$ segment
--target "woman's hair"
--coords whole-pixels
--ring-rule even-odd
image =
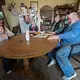
[[[3,21],[2,26],[4,29],[5,32],[4,22],[4,21],[5,20],[1,19]]]
[[[32,9],[32,7],[29,7],[29,9]]]

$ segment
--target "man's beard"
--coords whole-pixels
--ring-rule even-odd
[[[25,21],[25,23],[29,24],[30,23]]]

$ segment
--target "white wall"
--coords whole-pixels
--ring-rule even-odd
[[[7,9],[7,7],[8,3],[13,2],[17,3],[16,4],[16,8],[19,9],[20,5],[21,2],[25,3],[29,8],[30,4],[30,1],[36,1],[34,0],[4,0],[6,1],[6,5],[2,7],[4,8],[3,9],[5,13],[7,20],[11,29],[12,29],[13,26],[17,25],[19,20],[18,21],[18,16],[13,16]],[[38,1],[38,16],[40,16],[40,10],[44,5],[48,5],[52,7],[53,8],[57,5],[65,4],[77,2],[77,0],[35,0]]]

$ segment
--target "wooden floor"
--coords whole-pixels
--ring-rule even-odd
[[[48,70],[47,65],[42,64],[47,60],[45,59],[44,58],[42,63],[39,63],[40,58],[37,63],[36,61],[37,66],[35,68],[34,66],[35,64],[31,66],[31,70],[28,70],[30,71],[26,74],[24,73],[24,69],[19,66],[21,66],[20,63],[16,69],[15,67],[15,71],[14,69],[12,73],[7,75],[3,70],[1,63],[0,65],[0,80],[62,80],[61,76],[62,74],[62,73],[57,66],[57,69],[56,66],[51,66]],[[74,67],[80,66],[79,62],[78,64],[74,59],[71,59],[71,63],[72,63]],[[78,75],[76,78],[72,79],[73,80],[80,80],[80,69],[76,70],[76,71]],[[39,64],[41,65],[38,65]]]

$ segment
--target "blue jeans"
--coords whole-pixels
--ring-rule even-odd
[[[58,43],[56,47],[49,52],[48,51],[48,56],[51,61],[54,56],[55,58],[56,52],[60,47],[60,43]]]
[[[50,52],[48,54],[49,58],[51,58],[55,57],[57,61],[58,62],[60,67],[63,72],[67,77],[71,77],[75,72],[73,67],[70,62],[69,58],[68,58],[70,54],[71,46],[70,45],[66,45],[61,47],[59,46],[57,47]],[[72,51],[71,55],[75,54],[79,54],[77,53],[80,52],[80,46],[75,46]],[[55,49],[56,51],[55,55],[54,56]]]

